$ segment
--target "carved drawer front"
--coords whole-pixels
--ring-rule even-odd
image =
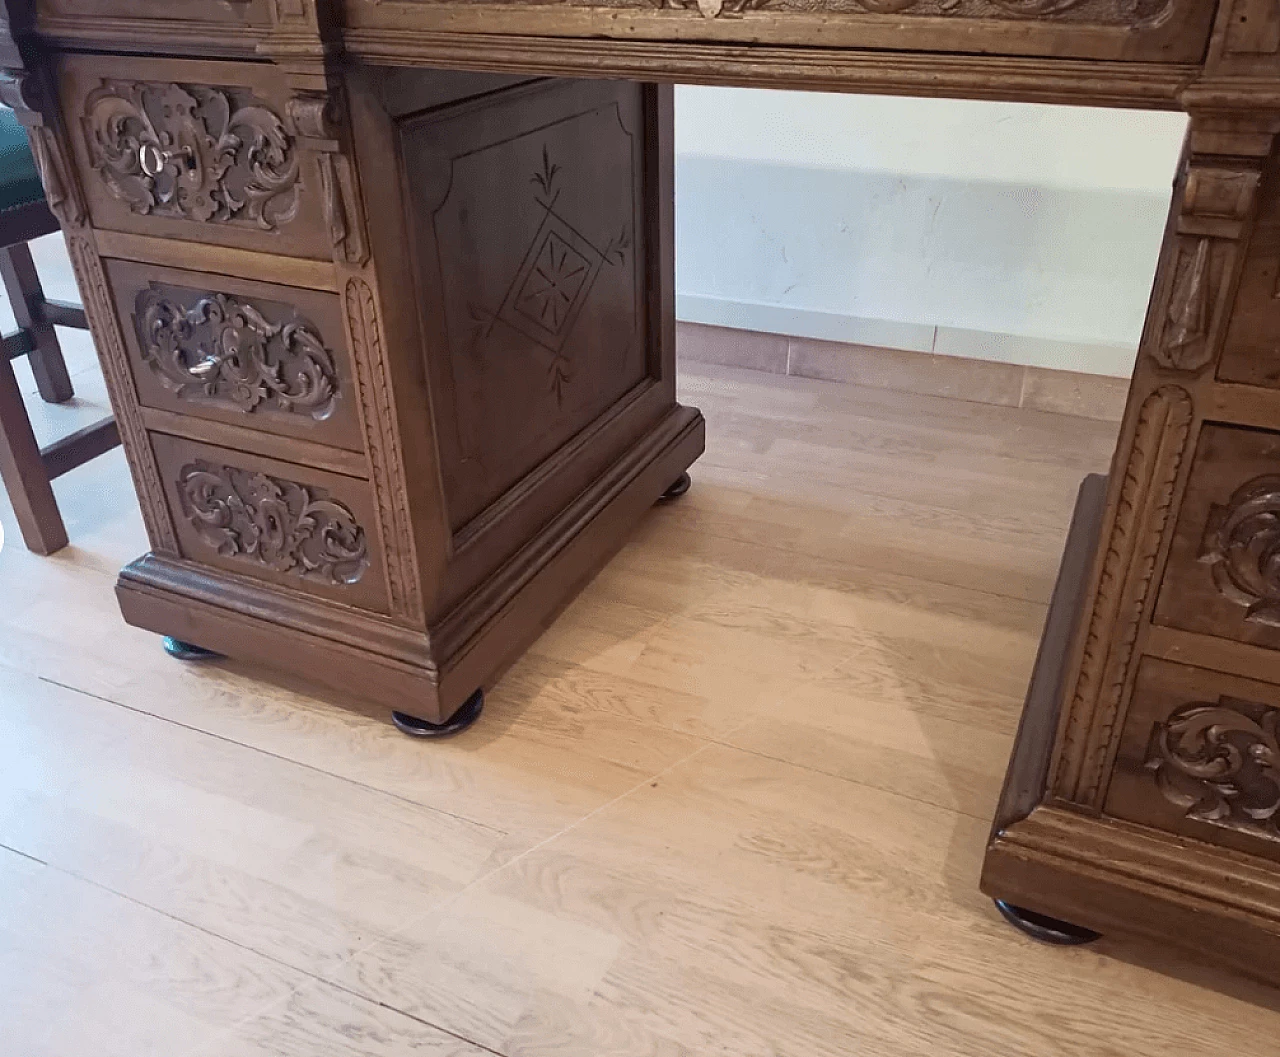
[[[1280,689],[1275,686],[1147,657],[1140,667],[1104,809],[1106,814],[1280,861]]]
[[[1155,623],[1272,648],[1280,648],[1280,433],[1208,424],[1201,433],[1155,612]]]
[[[62,102],[92,220],[97,228],[321,259],[331,258],[334,244],[324,206],[326,199],[317,154],[302,147],[290,108],[292,96],[280,71],[268,65],[68,56],[59,65]]]
[[[362,450],[356,396],[338,297],[333,294],[109,259],[106,270],[125,336],[139,403],[150,407],[353,450]]]
[[[177,533],[179,549],[184,558],[290,589],[378,612],[387,612],[386,577],[373,499],[367,481],[153,432],[151,439]]]

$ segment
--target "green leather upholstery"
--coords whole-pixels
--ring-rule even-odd
[[[43,199],[43,190],[25,130],[18,122],[12,110],[0,106],[0,213],[5,211]]]

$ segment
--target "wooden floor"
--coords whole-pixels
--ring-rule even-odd
[[[449,743],[415,743],[378,718],[266,681],[235,665],[189,666],[165,658],[155,637],[122,625],[111,592],[115,570],[145,545],[120,452],[58,482],[74,547],[49,560],[26,554],[5,508],[0,594],[0,1052],[9,1057],[285,1057],[431,1055],[914,1057],[1266,1057],[1280,1053],[1276,993],[1149,948],[1040,948],[1006,926],[976,889],[982,851],[1079,478],[1107,465],[1115,426],[1079,418],[701,367],[683,377],[683,398],[707,412],[709,449],[687,498],[649,513],[632,542],[493,692],[481,723]]]

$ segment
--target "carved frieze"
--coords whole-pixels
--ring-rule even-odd
[[[301,188],[297,147],[279,115],[246,89],[142,82],[108,81],[87,96],[81,121],[93,165],[109,192],[136,213],[204,222],[246,224],[269,232],[292,220],[297,213]]]
[[[306,415],[321,422],[332,414],[339,385],[333,358],[315,325],[281,304],[233,297],[222,293],[206,293],[153,285],[138,294],[134,316],[142,358],[165,387],[181,398],[203,400],[251,414],[261,408]]]
[[[1197,701],[1182,706],[1154,726],[1145,762],[1164,798],[1185,812],[1185,817],[1234,828],[1273,840],[1280,840],[1276,819],[1280,806],[1280,744],[1277,740],[1280,710],[1256,703],[1223,696],[1215,703]]]
[[[330,586],[349,585],[359,581],[369,566],[367,536],[352,511],[322,489],[257,473],[198,460],[184,465],[178,475],[177,486],[184,513],[204,541],[220,555],[243,559],[278,572],[292,574]]]
[[[1280,628],[1280,475],[1264,475],[1249,481],[1237,489],[1226,504],[1211,506],[1199,560],[1211,566],[1214,583],[1223,597],[1245,608],[1245,620]]]
[[[1156,21],[1170,9],[1173,0],[559,0],[566,6],[646,10],[686,14],[690,17],[712,20],[789,13],[820,15],[907,15],[964,19],[1026,19],[1104,25],[1136,26]],[[472,0],[477,3],[490,3],[494,0]]]

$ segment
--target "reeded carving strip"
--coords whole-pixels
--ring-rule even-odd
[[[119,328],[114,305],[99,258],[90,243],[83,237],[67,236],[69,255],[88,318],[125,448],[144,520],[153,549],[176,557],[178,548],[163,487],[146,432],[137,407],[122,333]]]
[[[415,621],[423,620],[424,614],[410,516],[408,509],[396,422],[387,375],[386,361],[374,294],[368,283],[358,277],[347,282],[345,298],[367,450],[372,464],[372,478],[383,539],[392,612]]]
[[[45,123],[44,114],[45,107],[34,76],[30,72],[5,70],[0,76],[0,101],[27,119],[22,122],[27,130],[31,149],[49,207],[64,228],[82,225],[86,214],[79,188],[53,129]]]
[[[1184,458],[1192,415],[1192,402],[1185,389],[1167,384],[1150,393],[1140,409],[1086,635],[1079,673],[1067,699],[1062,745],[1051,786],[1057,796],[1085,806],[1099,807],[1105,770],[1115,751],[1126,690],[1133,664],[1136,640],[1150,594],[1156,558],[1169,517],[1175,482]]]

